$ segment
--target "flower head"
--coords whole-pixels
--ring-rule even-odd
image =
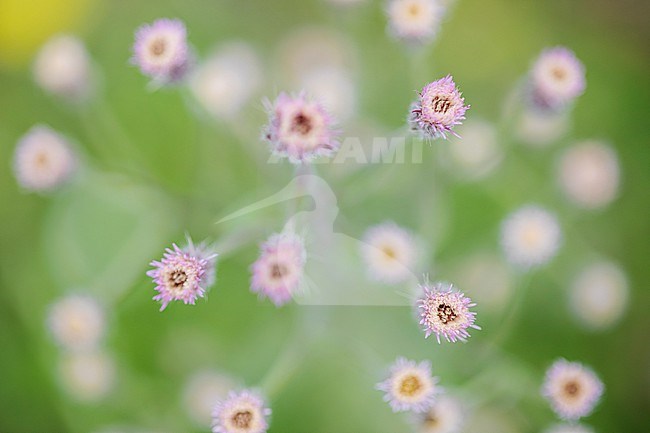
[[[159,19],[150,24],[143,25],[136,31],[132,62],[139,67],[142,73],[151,77],[157,82],[164,84],[180,80],[184,77],[189,67],[190,53],[187,42],[187,32],[183,22],[176,19]]]
[[[235,119],[243,107],[257,91],[260,86],[262,79],[261,65],[256,52],[248,44],[241,42],[229,42],[220,47],[218,51],[197,68],[190,81],[191,91],[198,102],[214,117],[231,120]]]
[[[536,60],[531,72],[531,81],[533,101],[537,107],[549,109],[561,109],[583,93],[586,86],[584,65],[578,60],[572,51],[564,47],[555,47],[544,50]]]
[[[431,363],[427,361],[418,362],[399,357],[396,362],[390,369],[390,376],[385,380],[377,384],[376,388],[381,391],[385,392],[384,401],[388,402],[394,412],[409,411],[420,413],[428,410],[434,404],[436,395],[443,391],[437,385],[439,378],[431,376]]]
[[[267,408],[263,399],[258,393],[250,390],[244,390],[240,392],[235,392],[231,391],[228,396],[224,401],[217,403],[212,413],[213,421],[212,433],[265,433],[268,428],[268,418],[271,413],[271,409]]]
[[[398,283],[404,281],[410,277],[417,258],[418,249],[411,233],[405,229],[391,222],[386,222],[366,229],[361,247],[361,253],[368,267],[369,275],[374,279],[388,283]]]
[[[609,146],[595,141],[587,141],[575,145],[567,150],[561,157],[558,180],[563,191],[570,200],[579,206],[592,209],[602,207],[609,203],[616,197],[619,183],[619,167],[616,155]]]
[[[66,35],[58,35],[48,40],[39,51],[34,63],[33,72],[35,80],[39,86],[49,93],[73,100],[81,99],[89,94],[91,82],[91,76],[90,60],[83,42],[74,36]]]
[[[321,103],[307,99],[305,93],[301,93],[297,96],[291,96],[285,93],[281,93],[273,104],[267,102],[267,108],[269,112],[269,123],[263,128],[263,139],[270,143],[272,152],[280,156],[288,158],[291,163],[301,163],[308,162],[319,156],[330,156],[339,148],[340,144],[337,138],[337,133],[333,128],[333,120]]]
[[[76,160],[75,155],[67,139],[46,126],[38,125],[28,131],[19,141],[15,151],[13,168],[18,182],[24,189],[43,192],[54,190],[68,180],[76,167]]]
[[[388,32],[397,39],[401,39],[408,42],[419,43],[427,42],[433,39],[438,32],[444,13],[444,9],[437,0],[391,0],[388,5],[387,9],[388,23]]]
[[[559,359],[547,370],[545,379],[542,389],[542,395],[546,398],[557,415],[563,419],[574,421],[591,413],[604,391],[604,385],[592,370],[576,362],[569,362],[563,359]]]
[[[562,236],[559,224],[555,216],[537,205],[528,205],[517,210],[504,221],[501,228],[501,245],[508,261],[518,266],[525,268],[542,265],[548,262],[552,257],[556,255],[561,243]]]
[[[287,303],[299,288],[302,279],[306,256],[304,245],[302,239],[293,233],[273,234],[266,242],[262,244],[260,257],[252,266],[251,290],[263,298],[268,298],[277,306],[281,306]]]
[[[162,303],[160,311],[164,310],[171,301],[181,300],[186,304],[195,304],[196,299],[204,296],[207,289],[215,282],[215,266],[217,255],[212,248],[204,243],[195,246],[188,236],[188,245],[182,249],[173,243],[173,249],[167,248],[162,260],[150,262],[154,268],[146,273],[151,277],[156,285],[155,289],[158,293],[153,299]]]
[[[461,404],[454,398],[442,395],[438,398],[430,409],[416,417],[416,428],[418,433],[458,433],[461,429],[463,425],[465,415]]]
[[[471,336],[467,328],[482,329],[474,324],[476,313],[468,310],[476,305],[462,293],[456,290],[451,284],[439,282],[431,286],[428,282],[421,286],[424,296],[418,300],[416,305],[419,311],[420,321],[427,339],[431,334],[436,334],[438,344],[443,336],[448,342],[464,341]]]
[[[104,310],[95,298],[87,295],[70,295],[57,301],[50,307],[47,319],[47,324],[52,336],[57,343],[69,350],[80,351],[96,348],[106,331],[106,322]]]
[[[425,139],[447,138],[448,133],[456,134],[452,131],[455,125],[460,125],[465,118],[465,113],[469,108],[453,80],[451,74],[426,85],[419,94],[418,98],[411,106],[408,121],[411,129]]]
[[[628,303],[629,290],[626,276],[618,266],[609,262],[599,262],[590,265],[579,274],[572,284],[570,294],[570,307],[577,319],[589,328],[594,330],[607,328],[617,322],[624,313]]]

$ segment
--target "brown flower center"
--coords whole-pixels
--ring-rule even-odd
[[[169,276],[169,281],[171,285],[175,288],[179,288],[180,287],[187,281],[188,277],[185,271],[181,269],[177,269],[173,271],[172,271]]]
[[[417,394],[422,388],[422,384],[417,376],[413,375],[409,375],[403,379],[400,385],[400,393],[407,396],[413,396]]]
[[[280,279],[284,277],[288,274],[288,270],[286,266],[282,264],[278,263],[276,263],[271,266],[271,271],[270,271],[272,279]]]
[[[446,323],[452,322],[458,317],[456,313],[453,308],[449,305],[443,303],[437,306],[437,315],[440,320],[443,324],[448,324]]]
[[[299,113],[294,117],[293,122],[291,127],[291,131],[297,133],[301,135],[305,135],[309,133],[312,129],[312,122],[310,118],[302,113]]]
[[[436,95],[432,100],[431,105],[435,113],[440,113],[445,114],[449,109],[451,105],[451,102],[449,98],[445,96]]]
[[[48,156],[44,153],[40,153],[36,155],[35,160],[35,164],[40,168],[42,168],[48,166],[49,162]]]
[[[554,67],[551,72],[553,76],[554,77],[558,80],[563,80],[566,76],[566,71],[562,68],[558,67]]]
[[[235,413],[232,417],[232,422],[234,426],[240,429],[246,429],[250,427],[250,424],[253,418],[252,412],[247,410],[239,411]]]
[[[576,397],[580,392],[580,388],[578,383],[574,381],[568,381],[564,386],[564,391],[568,397]]]
[[[159,38],[155,40],[154,40],[152,44],[150,46],[150,51],[152,55],[157,57],[158,56],[162,55],[165,51],[167,46],[166,42],[163,38]]]
[[[425,417],[423,423],[426,429],[431,429],[438,426],[439,424],[439,419],[437,415],[437,414],[432,411],[428,412]]]

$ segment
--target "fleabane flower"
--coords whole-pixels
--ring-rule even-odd
[[[59,377],[62,386],[74,399],[85,402],[95,402],[105,397],[112,389],[115,383],[116,370],[114,361],[110,356],[102,352],[94,351],[89,352],[76,352],[63,355],[59,365]]]
[[[508,261],[513,264],[522,268],[529,268],[542,265],[546,263],[557,254],[562,240],[561,229],[555,216],[541,207],[534,205],[528,205],[519,209],[506,218],[501,227],[501,246]]]
[[[19,141],[15,150],[13,166],[16,178],[19,185],[28,190],[42,192],[52,191],[66,182],[72,175],[76,167],[76,158],[71,146],[67,139],[47,126],[37,125],[30,129]]]
[[[339,148],[338,131],[333,129],[334,120],[320,102],[308,99],[304,92],[292,97],[285,93],[281,93],[273,103],[266,103],[269,114],[269,123],[264,127],[262,137],[266,141],[270,143],[272,152],[279,156],[288,158],[290,162],[295,164],[309,162],[320,156],[331,156]]]
[[[251,290],[262,298],[268,298],[277,306],[281,306],[287,303],[299,288],[302,280],[306,258],[306,254],[303,241],[300,237],[292,233],[273,234],[267,241],[262,244],[260,257],[251,267],[252,274],[251,285]]]
[[[586,86],[585,73],[585,68],[572,51],[563,46],[546,49],[542,52],[533,65],[530,75],[530,84],[532,88],[532,98],[535,105],[543,109],[550,109],[555,110],[564,108],[584,92]]]
[[[456,290],[452,284],[439,282],[432,285],[427,282],[421,286],[423,294],[421,298],[417,300],[416,304],[419,314],[420,322],[427,338],[432,334],[436,334],[437,342],[441,343],[441,335],[449,342],[464,341],[471,336],[467,328],[482,329],[475,324],[476,313],[468,310],[476,305],[460,291]]]
[[[604,385],[592,370],[580,363],[567,361],[563,359],[559,359],[547,370],[544,383],[542,387],[542,394],[549,402],[554,412],[562,419],[573,421],[590,414],[598,402],[604,391]]]
[[[70,295],[56,301],[49,309],[47,317],[47,325],[55,342],[66,349],[74,351],[86,351],[97,347],[106,331],[106,321],[104,309],[94,297],[87,295]]]
[[[595,330],[604,329],[616,323],[624,313],[628,304],[629,294],[627,279],[623,271],[615,263],[605,262],[596,262],[582,270],[572,284],[570,290],[570,307],[575,317],[588,328]]]
[[[466,105],[461,93],[456,86],[451,75],[447,76],[428,84],[419,92],[417,100],[411,105],[408,121],[411,130],[424,139],[435,139],[441,137],[446,139],[448,133],[455,135],[453,128],[457,125],[461,124],[470,105]]]
[[[463,408],[457,399],[444,395],[436,400],[431,408],[422,414],[418,414],[415,420],[416,431],[419,433],[457,433],[463,428],[463,421],[465,416]]]
[[[560,160],[558,177],[559,183],[565,195],[573,202],[579,206],[591,209],[602,207],[608,204],[616,197],[619,183],[619,167],[616,155],[610,147],[597,141],[586,141],[577,144],[565,151]]]
[[[249,390],[244,390],[240,392],[231,391],[226,399],[216,404],[212,414],[213,421],[212,428],[212,433],[265,433],[268,428],[268,418],[271,413],[271,409],[267,408],[263,399],[257,392]]]
[[[361,254],[368,268],[368,273],[371,278],[391,284],[406,281],[412,274],[412,270],[416,263],[418,249],[413,235],[407,230],[390,221],[368,228],[363,237],[363,242],[361,246]]]
[[[146,273],[156,285],[155,289],[158,293],[153,299],[162,303],[160,311],[164,310],[171,301],[181,300],[186,304],[195,304],[196,299],[204,297],[206,291],[215,281],[215,267],[217,255],[205,242],[195,246],[188,236],[188,244],[182,249],[175,244],[171,248],[167,248],[162,259],[150,263],[154,268]]]
[[[145,24],[138,28],[135,35],[132,62],[139,67],[142,73],[150,77],[157,83],[166,84],[181,80],[189,69],[190,57],[190,50],[188,46],[186,27],[182,21],[175,19],[159,19],[150,24]]]
[[[40,49],[36,57],[33,68],[34,79],[39,86],[49,93],[71,100],[79,100],[88,96],[91,86],[91,75],[90,58],[82,41],[72,35],[57,35],[48,40]]]
[[[388,402],[394,412],[411,411],[418,413],[426,412],[435,403],[436,395],[442,392],[438,385],[439,379],[436,377],[432,377],[431,368],[431,363],[428,361],[417,362],[400,357],[391,368],[389,377],[376,385],[376,389],[385,392],[384,401]]]
[[[388,30],[389,34],[398,39],[413,43],[422,43],[430,41],[435,37],[439,30],[441,21],[444,14],[444,9],[438,0],[391,0],[388,4],[386,11],[388,19]]]

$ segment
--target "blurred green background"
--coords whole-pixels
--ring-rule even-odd
[[[585,421],[599,432],[643,432],[650,428],[650,356],[647,282],[650,275],[650,148],[647,115],[650,109],[650,3],[642,1],[567,0],[459,0],[414,73],[403,45],[386,37],[382,3],[369,0],[351,9],[334,8],[324,0],[44,1],[1,0],[0,11],[0,204],[0,432],[92,432],[111,425],[140,426],[144,431],[175,432],[206,431],[192,425],[181,404],[184,383],[195,370],[215,367],[254,386],[264,377],[296,328],[308,326],[311,343],[302,363],[273,397],[271,433],[374,433],[410,431],[404,417],[392,414],[373,387],[397,355],[431,360],[444,386],[463,398],[475,413],[501,422],[498,433],[540,431],[555,419],[538,393],[545,368],[558,356],[590,364],[606,384],[607,391],[597,411]],[[480,249],[497,250],[498,224],[511,210],[531,201],[542,203],[560,215],[566,246],[550,266],[532,275],[513,331],[503,338],[487,363],[483,357],[509,313],[476,309],[483,331],[474,333],[469,344],[438,344],[424,340],[407,309],[389,308],[275,306],[258,300],[248,291],[249,265],[257,255],[257,241],[219,261],[217,287],[193,308],[174,305],[161,314],[152,299],[154,286],[143,273],[164,247],[190,233],[196,239],[221,239],[228,230],[213,224],[219,217],[284,186],[293,172],[287,164],[264,166],[267,149],[255,139],[265,118],[261,103],[250,103],[238,128],[219,121],[207,122],[187,107],[187,95],[181,90],[146,91],[146,80],[128,61],[135,28],[160,16],[183,19],[200,58],[222,41],[237,39],[251,43],[264,61],[264,96],[274,97],[285,85],[278,46],[289,33],[305,25],[321,25],[341,34],[356,52],[358,116],[343,127],[372,124],[390,131],[401,127],[414,90],[426,82],[451,72],[472,107],[467,115],[498,122],[507,95],[543,47],[561,44],[571,47],[587,67],[587,90],[575,106],[570,133],[551,147],[533,150],[513,143],[498,173],[478,183],[443,182],[438,229],[427,238],[435,254],[431,264],[435,278],[451,278],[453,265],[461,257]],[[49,303],[71,290],[93,292],[109,306],[108,350],[116,360],[117,382],[111,394],[100,403],[84,404],[67,397],[57,382],[58,353],[43,323]],[[389,218],[414,229],[421,227],[420,199],[434,181],[429,170],[407,164],[402,166],[375,165],[363,170],[369,181],[361,196],[343,193],[351,181],[329,166],[318,167],[337,193],[342,216],[336,229],[358,238],[366,227]],[[612,143],[621,160],[622,184],[619,198],[605,210],[593,212],[573,210],[555,189],[553,175],[558,151],[573,139],[600,138]],[[52,196],[23,193],[17,185],[10,168],[16,141],[35,123],[45,123],[74,139],[85,154],[81,180]],[[51,33],[71,31],[84,40],[102,79],[99,101],[80,110],[44,94],[33,82],[29,66],[36,49]],[[604,332],[589,332],[576,325],[566,306],[566,287],[576,269],[591,257],[607,257],[626,271],[631,291],[630,308],[619,324]],[[283,226],[277,209],[266,210],[268,233]],[[236,128],[250,137],[243,147]],[[474,431],[493,432],[486,421]]]

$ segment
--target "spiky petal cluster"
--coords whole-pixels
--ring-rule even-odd
[[[262,298],[268,298],[277,306],[281,306],[287,303],[299,288],[302,279],[306,256],[304,245],[302,239],[293,233],[281,233],[272,235],[266,242],[262,244],[260,257],[251,267],[252,273],[251,290],[256,293]]]
[[[470,108],[465,102],[451,75],[447,76],[426,85],[418,95],[417,99],[411,106],[408,120],[411,130],[419,135],[424,139],[435,139],[441,137],[446,139],[448,133],[455,135],[453,128],[464,120],[466,111]]]
[[[482,329],[474,324],[476,313],[468,310],[476,305],[462,293],[454,289],[453,284],[438,282],[432,286],[428,283],[422,284],[423,296],[416,303],[419,312],[420,322],[427,338],[432,334],[436,334],[438,344],[443,336],[448,342],[465,341],[470,335],[467,328]]]
[[[384,401],[388,402],[394,412],[411,411],[418,413],[424,412],[430,409],[434,403],[437,395],[442,391],[437,385],[439,378],[431,376],[431,363],[428,361],[417,362],[400,357],[391,368],[389,377],[376,385],[376,389],[385,392]]]
[[[541,393],[549,402],[555,413],[563,419],[574,421],[591,413],[598,402],[604,391],[604,385],[592,370],[578,362],[570,362],[564,359],[558,359],[547,371]]]
[[[321,103],[307,98],[306,94],[303,92],[296,96],[291,96],[282,92],[273,103],[266,103],[269,114],[269,123],[264,127],[262,137],[266,141],[270,143],[272,152],[278,156],[288,158],[290,162],[295,164],[309,162],[320,156],[331,156],[340,146],[337,136],[338,132],[333,129],[334,121]]]
[[[137,29],[133,49],[132,63],[138,66],[142,73],[153,78],[156,83],[165,84],[182,79],[188,70],[190,61],[190,52],[187,42],[187,32],[183,22],[176,19],[159,19],[150,24],[145,24]]]
[[[585,73],[585,68],[572,51],[564,47],[559,46],[544,50],[537,59],[532,69],[530,78],[532,89],[533,103],[540,108],[554,110],[563,108],[583,93],[586,86]]]
[[[268,428],[268,418],[271,413],[271,409],[267,408],[263,399],[257,392],[250,390],[244,390],[240,392],[230,391],[227,399],[216,404],[212,414],[213,420],[212,433],[265,433]]]
[[[204,297],[206,290],[214,283],[215,277],[214,269],[217,255],[211,248],[204,244],[195,246],[188,237],[188,245],[182,249],[173,243],[173,248],[167,248],[162,260],[150,262],[154,268],[146,273],[151,277],[156,285],[155,289],[158,293],[153,299],[162,303],[160,311],[164,310],[171,301],[181,300],[186,304],[194,305],[197,298]]]

